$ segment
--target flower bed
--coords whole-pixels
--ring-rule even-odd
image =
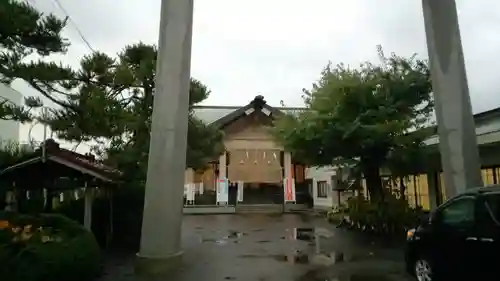
[[[29,216],[6,212],[0,212],[0,274],[2,280],[17,281],[81,281],[90,279],[98,273],[100,268],[100,250],[94,236],[79,224],[61,215],[49,215]]]

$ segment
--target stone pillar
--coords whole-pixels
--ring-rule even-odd
[[[162,0],[158,56],[156,75],[156,84],[153,113],[144,208],[140,249],[135,269],[139,273],[168,276],[170,270],[178,267],[181,262],[182,253],[181,248],[181,231],[183,204],[183,192],[187,142],[191,53],[193,16],[193,0]]]
[[[431,71],[436,113],[440,143],[439,144],[443,169],[445,177],[445,183],[446,193],[448,198],[462,192],[467,188],[477,187],[482,185],[479,156],[476,137],[465,67],[455,0],[422,0],[427,42]]]

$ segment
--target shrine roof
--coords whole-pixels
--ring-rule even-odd
[[[14,163],[9,163],[4,167],[0,167],[0,176],[16,171],[35,164],[40,164],[44,161],[55,162],[59,164],[101,180],[108,182],[112,182],[118,179],[123,174],[119,170],[104,164],[102,161],[96,160],[94,155],[90,154],[82,154],[66,149],[61,148],[58,143],[52,139],[48,139],[45,143],[45,152],[42,147],[29,154],[23,159]]]
[[[260,110],[264,109],[264,111],[269,113],[270,116],[276,116],[282,114],[295,114],[305,109],[304,108],[294,107],[275,107],[268,105],[263,96],[257,96],[246,105],[242,106],[194,106],[193,108],[195,116],[199,118],[203,121],[210,124],[214,124],[220,127],[223,127],[243,116],[250,110]]]

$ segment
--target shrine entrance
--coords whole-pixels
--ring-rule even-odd
[[[191,176],[186,176],[185,183],[201,184],[203,192],[187,192],[193,200],[188,201],[195,205],[233,205],[242,204],[261,205],[291,203],[301,204],[309,194],[303,187],[305,166],[293,163],[291,152],[287,151],[279,144],[275,142],[275,138],[269,132],[276,117],[288,114],[284,108],[275,108],[268,105],[262,96],[257,96],[248,104],[241,107],[231,108],[210,124],[224,132],[224,152],[210,164],[210,167],[203,172],[198,180]],[[215,111],[229,108],[213,107]]]
[[[237,202],[238,183],[244,185],[240,189],[241,194],[239,204],[282,204],[284,199],[283,186],[283,151],[276,149],[236,149],[227,151],[228,160],[227,171],[227,176],[230,182],[230,193],[236,194],[235,198]]]

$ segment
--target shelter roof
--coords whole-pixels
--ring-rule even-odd
[[[122,174],[122,172],[112,167],[106,165],[101,161],[97,160],[93,154],[82,154],[66,149],[60,147],[59,144],[52,139],[48,139],[40,148],[15,163],[9,163],[4,167],[0,167],[0,176],[8,174],[35,164],[41,164],[45,161],[50,162],[54,162],[80,172],[91,176],[97,179],[108,182],[112,182],[118,179]]]

